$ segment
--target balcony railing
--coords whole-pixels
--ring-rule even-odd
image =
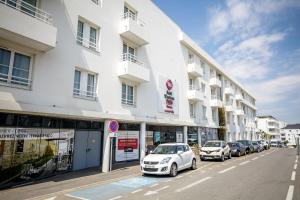
[[[15,87],[30,87],[32,81],[29,79],[24,77],[11,75],[8,74],[9,70],[9,67],[5,65],[1,64],[0,65],[0,85],[3,85]],[[17,68],[12,69],[15,70],[24,71],[29,74],[30,72],[27,71],[23,69]],[[6,71],[8,73],[2,73]]]
[[[139,25],[143,27],[147,24],[146,23],[140,19],[136,17],[138,16],[137,15],[133,13],[129,12],[127,12],[123,14],[122,19],[130,19],[134,21]]]
[[[94,90],[88,91],[77,89],[78,88],[73,88],[73,95],[79,97],[91,99],[96,100],[97,96],[96,92]]]
[[[211,97],[212,100],[220,100],[221,102],[221,99],[218,95],[212,94]]]
[[[52,25],[52,20],[53,22],[52,16],[48,13],[26,2],[22,0],[0,0],[0,4],[1,3],[9,7],[19,11],[28,15],[44,22],[48,24]]]
[[[127,61],[143,66],[143,62],[139,61],[137,57],[137,56],[134,55],[129,53],[124,53],[123,55],[122,53],[121,60],[123,61]]]
[[[79,32],[77,34],[77,42],[78,44],[86,47],[90,49],[98,52],[100,51],[99,46],[97,43],[97,39],[92,37],[88,38],[85,38],[83,35],[83,33]]]

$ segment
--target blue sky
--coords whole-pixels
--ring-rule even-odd
[[[219,62],[228,72],[242,83],[257,98],[258,115],[272,115],[280,120],[290,123],[300,123],[300,0],[208,0],[152,0],[192,38],[205,50]]]

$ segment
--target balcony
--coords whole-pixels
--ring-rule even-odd
[[[56,46],[56,38],[57,28],[52,25],[52,19],[51,15],[40,9],[22,0],[18,1],[14,0],[0,0],[0,12],[2,17],[0,17],[0,32],[1,38],[14,43],[20,44],[39,51],[48,51]]]
[[[221,87],[221,82],[218,78],[214,77],[212,77],[211,79],[210,77],[210,82],[209,83],[211,87]]]
[[[124,53],[126,54],[122,54],[121,60],[119,68],[119,77],[122,78],[139,83],[149,82],[150,80],[150,73],[148,68],[144,67],[144,63],[138,60],[136,56],[128,53]]]
[[[237,108],[237,110],[235,112],[236,115],[244,115],[244,111],[240,108]]]
[[[221,99],[216,96],[218,95],[213,95],[212,94],[210,103],[211,107],[222,107],[223,105],[222,101],[220,100]]]
[[[203,93],[200,93],[202,92],[198,89],[197,89],[190,87],[187,93],[188,99],[189,100],[195,102],[199,101],[203,101],[204,99]]]
[[[236,94],[235,97],[236,100],[239,101],[243,101],[243,96],[240,94]]]
[[[229,87],[227,87],[224,89],[224,93],[228,95],[233,95],[234,93],[233,89]]]
[[[140,46],[148,44],[147,39],[147,32],[145,28],[145,24],[142,20],[138,19],[136,15],[129,12],[127,14],[126,12],[122,18],[120,31],[120,35],[125,38]]]
[[[226,104],[225,107],[226,112],[233,112],[233,105],[231,104]]]
[[[202,66],[200,66],[194,62],[192,62],[188,64],[188,73],[190,76],[196,78],[194,77],[198,77],[203,76],[203,69],[200,67]]]

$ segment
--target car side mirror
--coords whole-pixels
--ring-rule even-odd
[[[225,146],[227,145],[223,145],[223,148],[227,147]]]
[[[183,152],[184,151],[181,150],[177,151],[177,154],[182,154]]]

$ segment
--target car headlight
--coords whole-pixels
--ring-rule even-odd
[[[216,152],[220,152],[222,150],[220,149],[216,150],[214,151]]]
[[[164,158],[160,163],[161,164],[167,164],[171,159],[171,157],[166,157],[168,158]]]

